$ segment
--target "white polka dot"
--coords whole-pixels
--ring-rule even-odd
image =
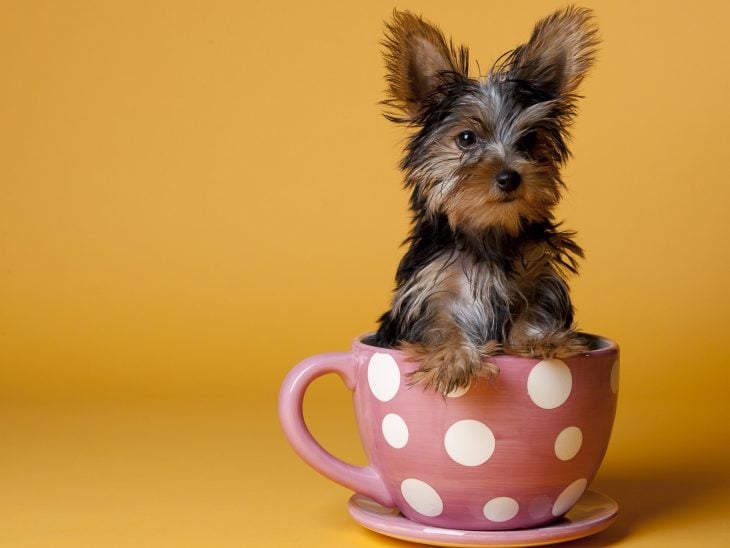
[[[542,360],[533,367],[528,377],[527,387],[529,396],[536,405],[544,409],[554,409],[566,402],[572,390],[572,376],[569,368],[565,363],[557,359]]]
[[[616,360],[613,365],[610,376],[610,383],[611,391],[615,394],[617,394],[619,389],[620,367],[618,359]]]
[[[379,400],[384,402],[389,401],[394,398],[398,391],[400,386],[400,371],[397,364],[391,355],[383,353],[375,353],[371,358],[368,365],[368,382],[373,395]]]
[[[576,504],[583,494],[588,484],[587,479],[583,478],[572,482],[558,497],[552,508],[552,514],[557,517],[563,515],[568,511]]]
[[[448,397],[451,398],[457,398],[461,397],[466,394],[469,390],[471,386],[465,386],[467,387],[457,388],[454,389],[445,395]]]
[[[483,511],[485,517],[491,521],[496,522],[503,522],[508,521],[515,517],[519,510],[519,505],[516,500],[509,497],[499,497],[491,500],[485,504]]]
[[[382,425],[382,432],[388,444],[393,447],[399,449],[405,447],[409,438],[409,433],[407,425],[402,417],[394,413],[390,413],[383,418]]]
[[[447,430],[444,441],[445,448],[450,457],[456,462],[465,466],[478,466],[487,461],[493,454],[495,447],[495,438],[491,430],[484,424],[475,420],[462,420],[455,423]]]
[[[440,515],[443,511],[443,503],[441,498],[434,488],[420,480],[411,478],[403,481],[401,485],[401,493],[408,504],[417,512],[428,517],[434,517]]]
[[[571,426],[560,432],[555,441],[554,447],[557,458],[563,461],[572,460],[579,451],[582,445],[583,439],[582,431],[577,427]]]

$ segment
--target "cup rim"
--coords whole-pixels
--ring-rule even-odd
[[[588,337],[600,345],[596,348],[570,357],[584,357],[601,356],[616,353],[620,347],[614,340],[604,336],[580,331],[578,334]],[[376,334],[373,332],[369,332],[356,337],[353,341],[353,348],[358,348],[375,352],[382,352],[390,354],[396,357],[406,357],[406,353],[396,348],[387,348],[374,345],[363,341]],[[526,358],[511,354],[497,354],[493,357],[502,357],[510,359],[522,359],[539,360],[539,358]]]

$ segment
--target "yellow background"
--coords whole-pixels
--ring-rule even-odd
[[[290,450],[279,430],[275,409],[278,387],[287,370],[308,354],[347,349],[353,336],[372,329],[387,304],[409,219],[396,165],[405,133],[380,117],[384,73],[379,43],[392,2],[1,2],[0,22],[0,546],[85,546],[410,546],[369,532],[349,520],[344,507],[350,493],[309,470]],[[580,276],[571,283],[580,326],[618,340],[623,352],[619,412],[609,453],[594,486],[620,501],[622,518],[603,534],[573,546],[721,546],[730,543],[729,440],[730,186],[727,155],[730,148],[730,10],[726,2],[587,2],[596,11],[604,43],[595,70],[585,83],[571,161],[564,174],[570,190],[559,211],[588,253]],[[563,3],[466,1],[397,4],[423,14],[470,47],[483,70],[501,53],[526,40],[535,21]],[[362,464],[347,393],[335,377],[313,385],[306,407],[311,427],[333,453]]]

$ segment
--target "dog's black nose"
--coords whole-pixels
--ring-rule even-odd
[[[501,190],[509,192],[514,190],[518,188],[521,182],[520,174],[513,170],[508,169],[500,172],[496,175],[495,180],[497,185]]]

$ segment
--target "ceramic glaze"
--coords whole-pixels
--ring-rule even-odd
[[[596,338],[599,349],[562,360],[542,360],[503,355],[491,358],[501,371],[495,381],[478,380],[469,388],[444,396],[408,383],[408,374],[420,367],[397,350],[378,348],[356,339],[351,352],[314,356],[295,367],[283,383],[280,400],[280,415],[286,435],[299,455],[322,474],[388,507],[397,507],[406,518],[429,526],[470,530],[500,530],[536,527],[557,521],[582,497],[598,469],[606,451],[615,413],[618,388],[618,349],[614,342]],[[303,421],[301,408],[305,389],[316,378],[327,373],[339,373],[353,394],[357,423],[369,466],[353,467],[330,455],[312,438]]]

